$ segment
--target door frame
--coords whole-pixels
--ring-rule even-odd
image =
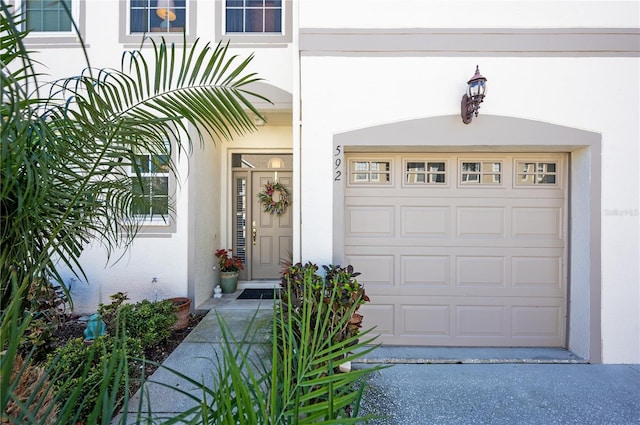
[[[253,191],[252,184],[252,174],[255,172],[274,172],[274,168],[263,167],[249,168],[233,167],[232,154],[239,154],[282,155],[293,155],[290,150],[283,151],[283,150],[274,149],[269,151],[259,150],[229,150],[228,162],[230,171],[229,178],[229,198],[226,219],[229,224],[229,230],[228,237],[234,253],[239,253],[236,230],[238,217],[237,212],[238,203],[236,202],[237,186],[237,179],[241,177],[245,177],[245,198],[244,237],[245,241],[244,268],[239,274],[239,280],[244,281],[249,281],[253,280],[251,259],[253,254],[253,246],[251,243],[251,234],[252,206],[255,201],[251,195]],[[292,166],[291,168],[279,168],[278,171],[287,172],[291,172],[294,179]]]

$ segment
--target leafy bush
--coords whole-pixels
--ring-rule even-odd
[[[172,327],[177,321],[177,307],[169,300],[154,302],[144,300],[138,303],[123,305],[120,312],[128,336],[139,339],[143,348],[151,347],[168,338],[173,331]]]
[[[337,265],[322,266],[326,273],[324,278],[317,273],[318,266],[309,262],[305,264],[299,263],[286,267],[282,274],[281,287],[286,289],[282,298],[283,304],[291,304],[291,313],[298,317],[301,312],[301,308],[305,302],[312,303],[312,311],[317,310],[319,304],[328,304],[331,308],[331,325],[325,332],[333,334],[334,342],[342,341],[357,335],[362,325],[362,315],[357,312],[359,306],[369,301],[363,286],[355,279],[360,273],[354,272],[352,265],[344,267]],[[310,287],[312,291],[306,291],[306,286]],[[348,320],[342,321],[346,315]]]
[[[177,321],[177,308],[173,302],[169,300],[165,300],[154,302],[144,300],[134,304],[125,304],[124,302],[127,298],[125,293],[118,293],[111,296],[112,303],[108,305],[100,305],[98,312],[102,317],[110,331],[114,332],[116,317],[124,324],[126,334],[130,337],[139,339],[143,349],[149,348],[161,342],[170,336],[173,331],[172,327]]]
[[[63,288],[59,286],[55,286],[50,282],[46,281],[39,283],[34,283],[29,286],[26,296],[26,305],[25,316],[29,316],[30,321],[20,342],[19,351],[21,355],[26,356],[31,353],[32,360],[37,361],[41,361],[45,359],[48,353],[52,350],[53,334],[57,326],[67,320],[70,314],[68,308],[70,304]]]
[[[142,358],[142,349],[138,340],[133,338],[116,338],[107,335],[94,339],[93,344],[86,345],[81,337],[70,340],[51,357],[48,365],[50,375],[54,377],[53,381],[57,400],[64,405],[64,411],[68,416],[72,416],[72,422],[95,423],[100,421],[103,413],[100,407],[105,401],[110,400],[112,407],[118,405],[131,394],[125,394],[128,390],[128,380],[125,376],[135,376],[141,362],[134,360]]]
[[[105,323],[107,328],[107,330],[115,332],[117,328],[116,326],[116,322],[118,311],[125,301],[129,299],[126,293],[122,292],[118,292],[111,295],[110,298],[111,302],[108,304],[99,304],[97,312]]]
[[[15,296],[0,313],[0,368],[2,372],[0,379],[0,408],[2,415],[0,422],[27,424],[89,424],[110,423],[120,405],[127,406],[129,397],[128,389],[130,373],[136,372],[134,376],[139,375],[137,364],[131,357],[139,357],[141,352],[139,344],[136,340],[129,339],[120,332],[114,337],[101,337],[91,346],[86,346],[81,339],[73,340],[50,356],[44,368],[35,363],[33,357],[34,349],[25,357],[18,354],[19,346],[34,315],[24,315],[21,301],[30,288],[31,280],[25,279],[18,285],[17,273],[12,273],[8,280]]]
[[[55,329],[55,325],[42,319],[33,319],[28,322],[28,325],[23,336],[20,341],[19,349],[19,353],[25,356],[32,352],[32,361],[41,361],[45,359],[47,355],[51,350],[51,346],[53,342],[53,334]]]

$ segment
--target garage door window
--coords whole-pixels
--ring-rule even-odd
[[[391,161],[371,161],[355,160],[350,162],[350,182],[354,184],[386,184],[390,183]]]
[[[461,172],[460,179],[461,184],[466,185],[500,185],[502,182],[502,163],[497,161],[462,161],[460,168]]]
[[[517,161],[516,167],[517,171],[516,184],[521,186],[542,185],[557,185],[557,172],[558,170],[557,163],[553,162],[543,162],[521,161]]]
[[[407,184],[430,184],[439,185],[446,184],[446,162],[440,161],[407,161],[405,165],[405,180]]]

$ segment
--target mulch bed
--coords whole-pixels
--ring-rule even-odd
[[[147,360],[158,363],[162,363],[176,348],[196,326],[202,319],[205,315],[192,313],[189,317],[189,323],[187,327],[183,329],[173,331],[169,338],[157,345],[153,347],[146,349],[144,353]],[[84,337],[83,333],[86,328],[86,322],[80,321],[78,316],[74,316],[58,326],[53,335],[53,348],[64,345],[69,340],[73,338]],[[147,364],[145,370],[146,376],[150,376],[158,367],[152,364]],[[132,388],[132,392],[136,389]]]

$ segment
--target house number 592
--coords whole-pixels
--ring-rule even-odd
[[[341,145],[337,145],[336,148],[334,155],[334,181],[341,181],[342,173],[342,168],[341,149]]]

